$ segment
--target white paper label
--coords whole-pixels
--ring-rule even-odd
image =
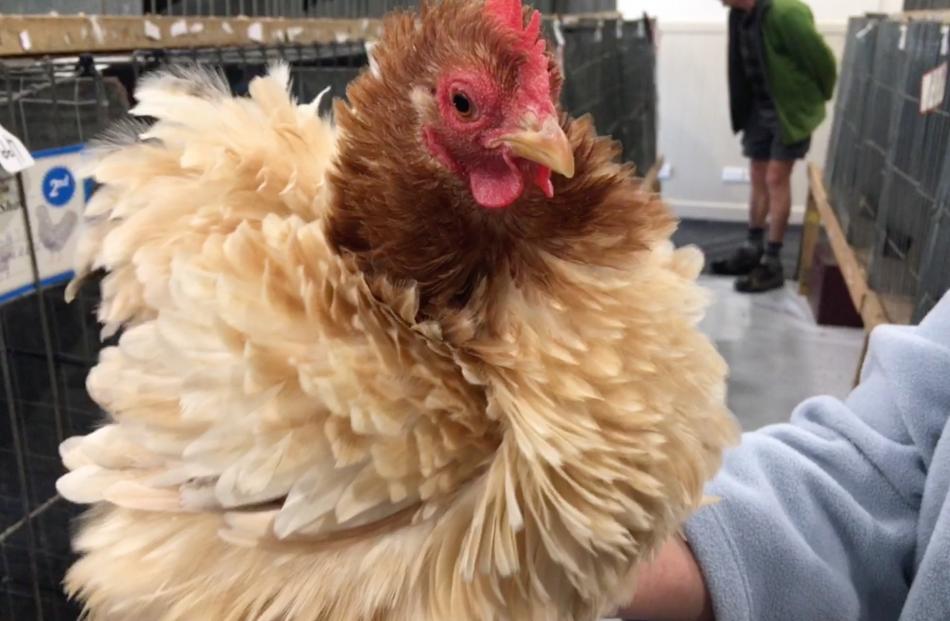
[[[900,28],[900,38],[898,44],[898,49],[902,51],[905,50],[906,46],[908,28],[907,25],[902,25]]]
[[[950,52],[950,26],[943,26],[941,30],[942,36],[941,49],[940,56],[947,56]]]
[[[152,40],[160,40],[162,35],[160,27],[156,24],[148,20],[145,20],[144,25],[144,32],[146,37]]]
[[[170,27],[169,33],[172,37],[176,37],[184,35],[188,33],[188,26],[186,20],[176,20]]]
[[[92,29],[92,33],[97,43],[103,43],[105,40],[105,35],[96,15],[89,16],[89,21]]]
[[[221,27],[223,31],[229,34],[233,34],[233,29],[229,22],[225,21],[221,23]]]
[[[566,42],[563,33],[560,20],[556,17],[553,22],[553,29],[555,40],[559,48],[563,48]]]
[[[34,159],[30,153],[18,138],[1,126],[0,127],[0,165],[3,169],[12,174],[20,172],[34,165]]]
[[[249,39],[255,42],[259,43],[263,43],[263,25],[259,22],[254,22],[248,26],[247,31],[247,35]]]
[[[24,51],[28,51],[32,49],[32,44],[31,37],[29,32],[24,30],[19,33],[19,38],[21,47]]]
[[[603,31],[604,25],[603,21],[598,21],[594,35],[594,42],[599,43],[603,40]]]
[[[948,74],[948,63],[944,62],[943,64],[925,74],[922,79],[920,106],[921,114],[926,114],[935,110],[943,104],[946,92],[946,86]]]

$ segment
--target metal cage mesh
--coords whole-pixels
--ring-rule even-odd
[[[916,21],[909,23],[880,18],[854,18],[850,24],[838,100],[825,175],[835,207],[850,241],[867,268],[871,287],[879,294],[891,319],[898,321],[919,321],[950,287],[944,248],[950,246],[950,228],[946,223],[950,190],[948,147],[950,143],[950,99],[945,97],[935,109],[922,111],[921,97],[926,74],[946,81],[946,73],[931,73],[950,62],[950,28],[938,21]],[[942,260],[941,268],[932,262]]]

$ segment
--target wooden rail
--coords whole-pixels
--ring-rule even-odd
[[[255,44],[312,44],[376,39],[381,35],[383,19],[280,18],[236,17],[138,16],[78,15],[74,16],[26,15],[0,15],[0,57],[114,52],[149,49],[232,46]],[[621,18],[620,13],[602,13],[557,17],[564,26]]]
[[[87,16],[0,16],[0,56],[12,56],[114,52],[143,49],[226,46],[256,44],[296,43],[307,44],[378,38],[382,20],[249,18],[245,17],[172,17],[150,16],[140,17],[91,15]]]
[[[940,10],[920,10],[908,11],[898,14],[896,17],[902,21],[936,21],[950,24],[950,10],[946,9]]]
[[[822,175],[822,170],[814,164],[808,164],[809,189],[802,243],[801,274],[808,275],[814,262],[814,254],[820,235],[820,230],[823,225],[827,233],[830,243],[855,307],[864,321],[866,331],[870,331],[882,324],[893,323],[879,297],[870,287],[866,270],[858,259],[853,248],[848,244],[846,236],[829,202]],[[803,277],[800,286],[802,293],[807,293],[807,280]]]
[[[810,163],[808,167],[809,190],[803,231],[800,270],[800,293],[806,296],[808,292],[808,276],[814,263],[815,250],[819,240],[822,226],[826,230],[833,252],[846,284],[852,301],[863,320],[865,329],[865,344],[855,377],[856,386],[860,378],[860,372],[867,352],[869,335],[878,326],[895,322],[887,313],[880,297],[869,285],[867,272],[851,246],[829,201],[821,168]]]

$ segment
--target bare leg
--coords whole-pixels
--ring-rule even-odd
[[[769,242],[774,243],[782,243],[788,227],[791,209],[791,177],[795,161],[771,161],[767,163],[766,182],[768,197],[768,208],[770,217]]]
[[[751,192],[749,210],[749,228],[765,228],[770,206],[769,190],[767,182],[767,178],[770,162],[766,161],[751,160],[750,164]]]
[[[751,192],[749,207],[749,223],[750,233],[746,242],[736,249],[728,256],[712,262],[711,266],[712,272],[719,275],[736,276],[742,276],[747,274],[759,264],[763,251],[763,231],[766,225],[769,212],[769,194],[767,180],[769,162],[762,160],[752,160],[750,164]]]

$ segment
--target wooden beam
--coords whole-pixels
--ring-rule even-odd
[[[382,31],[383,19],[266,18],[246,17],[132,16],[85,15],[69,16],[31,15],[0,15],[0,57],[115,52],[149,49],[232,46],[262,44],[313,44],[377,39]],[[619,12],[566,16],[559,18],[565,26],[596,23],[622,17]]]
[[[245,17],[77,16],[21,16],[1,15],[0,20],[0,56],[16,56],[113,52],[146,49],[249,45],[258,44],[311,44],[362,40],[379,38],[382,20],[249,18]]]
[[[854,251],[848,243],[846,236],[828,200],[821,169],[813,164],[809,164],[809,201],[813,201],[827,232],[830,243],[854,304],[865,323],[865,329],[869,332],[879,325],[892,323],[885,310],[877,294],[870,288],[866,271],[857,258]]]
[[[950,10],[945,9],[941,10],[935,9],[933,10],[921,10],[907,11],[896,15],[896,18],[903,22],[920,21],[950,23]]]
[[[806,204],[798,270],[799,294],[803,296],[808,296],[810,292],[810,279],[814,265],[815,253],[820,238],[821,226],[821,217],[816,207],[814,197],[809,193]]]

